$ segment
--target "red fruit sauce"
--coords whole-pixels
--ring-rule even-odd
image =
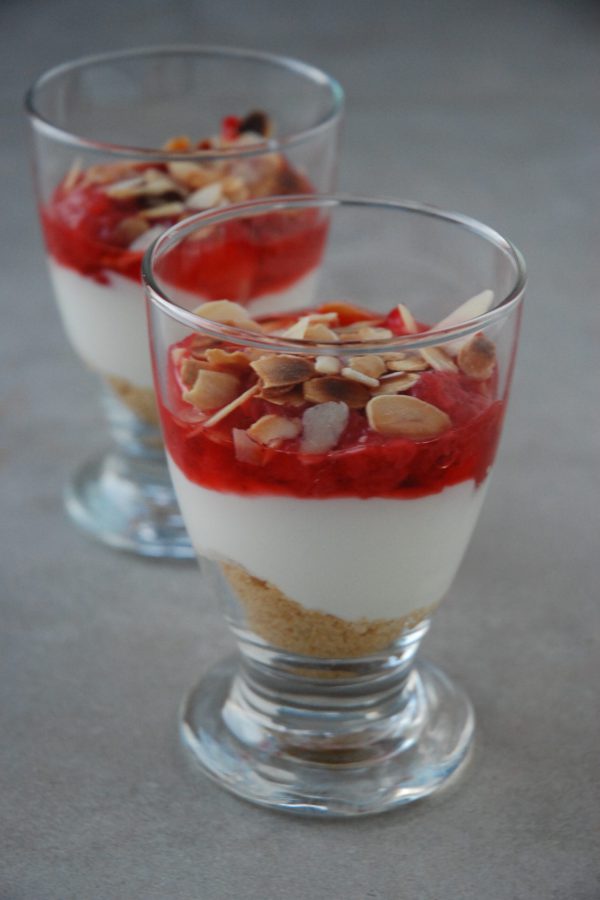
[[[292,214],[274,213],[251,220],[226,223],[214,229],[210,239],[200,242],[183,242],[179,249],[168,257],[168,267],[160,273],[179,287],[192,290],[207,299],[219,299],[224,297],[241,302],[287,287],[315,267],[320,259],[326,235],[326,222],[312,210]],[[142,251],[129,250],[119,238],[119,227],[123,221],[139,213],[142,201],[138,198],[116,199],[105,194],[106,185],[90,184],[81,176],[74,186],[59,185],[48,204],[41,209],[41,222],[48,251],[55,261],[101,284],[109,284],[111,272],[139,282]],[[282,194],[309,193],[313,190],[307,179],[289,168],[283,172],[279,189]],[[180,219],[178,215],[152,220],[152,224],[167,228]]]
[[[302,498],[380,497],[395,498],[413,498],[436,493],[452,485],[468,480],[480,484],[485,478],[494,459],[504,414],[504,401],[495,399],[496,379],[494,375],[486,381],[474,381],[461,373],[425,371],[408,394],[434,405],[449,415],[452,426],[436,438],[422,440],[384,436],[370,430],[364,409],[350,411],[349,421],[335,449],[324,454],[310,455],[301,453],[299,438],[285,441],[279,448],[260,447],[258,464],[245,463],[236,458],[232,434],[233,429],[246,429],[262,416],[269,413],[300,419],[306,406],[282,406],[252,397],[215,426],[206,429],[202,423],[207,417],[182,400],[183,387],[171,362],[168,377],[168,397],[159,398],[166,445],[172,458],[189,480],[209,489],[243,494],[281,495]],[[251,369],[240,389],[245,390],[255,382],[256,377]],[[176,345],[188,350],[193,337]]]

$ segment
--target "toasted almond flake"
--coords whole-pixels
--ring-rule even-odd
[[[121,220],[116,227],[114,232],[114,236],[117,242],[129,246],[142,235],[149,230],[149,226],[143,217],[136,215]]]
[[[254,385],[246,390],[204,422],[204,428],[210,428],[224,419],[233,411],[244,403],[258,391],[258,385]]]
[[[382,357],[375,355],[371,356],[367,355],[349,357],[348,366],[357,371],[376,379],[380,377],[386,370],[386,365]]]
[[[457,360],[460,370],[470,378],[483,381],[490,377],[496,365],[496,352],[494,343],[485,336],[482,332],[478,332],[469,339],[459,350]]]
[[[177,180],[186,183],[189,177],[197,175],[202,170],[202,166],[198,162],[176,160],[167,163],[167,169],[170,175]]]
[[[380,356],[386,363],[391,362],[402,360],[407,358],[408,354],[405,352],[385,352],[380,354]]]
[[[194,314],[218,323],[233,326],[252,331],[262,331],[261,326],[250,318],[246,310],[240,305],[228,300],[220,300],[216,301],[210,301],[199,306],[193,310]]]
[[[342,376],[347,379],[367,386],[368,387],[374,388],[378,387],[379,383],[378,379],[365,374],[350,367],[344,367],[341,371]]]
[[[335,447],[347,425],[349,417],[349,409],[347,404],[343,402],[326,402],[315,406],[311,407],[304,412],[302,419],[302,437],[300,449],[302,453],[313,454],[327,452]]]
[[[130,244],[129,249],[133,251],[140,252],[147,250],[156,239],[164,233],[164,228],[160,226],[152,226],[142,233]]]
[[[338,319],[337,313],[311,313],[298,319],[294,324],[282,332],[281,336],[288,338],[299,340],[306,339],[319,340],[319,337],[309,337],[306,332],[314,326],[337,323]],[[328,337],[324,340],[337,340],[337,334],[334,338]]]
[[[184,211],[185,207],[181,202],[173,202],[163,204],[145,209],[140,212],[143,217],[151,220],[165,217],[169,217],[177,215]]]
[[[418,332],[418,326],[410,310],[403,304],[399,303],[397,306],[398,315],[402,322],[403,329],[406,333],[413,334]]]
[[[409,356],[405,355],[404,359],[398,360],[392,360],[387,363],[387,369],[391,372],[418,372],[426,370],[429,366],[428,362],[420,356],[413,355]]]
[[[125,199],[138,196],[144,192],[143,190],[147,183],[145,176],[138,176],[130,178],[110,184],[103,191],[110,197],[116,199]]]
[[[207,368],[207,364],[203,361],[192,357],[187,357],[181,362],[180,373],[181,380],[186,387],[192,389],[195,384],[199,370]]]
[[[245,369],[250,365],[250,360],[246,353],[240,351],[228,352],[216,347],[206,350],[205,356],[208,363],[212,366],[231,366],[236,368]]]
[[[333,375],[338,374],[341,370],[341,362],[337,357],[327,356],[316,356],[314,367],[316,372],[325,375]]]
[[[223,195],[221,186],[217,181],[204,187],[197,189],[186,198],[185,205],[188,208],[201,210],[215,207],[221,202]]]
[[[203,411],[215,409],[229,404],[237,395],[240,385],[238,378],[233,374],[214,371],[208,369],[200,368],[197,372],[196,379],[192,387],[182,394],[182,399]]]
[[[457,366],[446,352],[440,347],[428,347],[419,351],[424,360],[436,371],[449,372],[458,372]]]
[[[379,327],[360,327],[358,330],[358,339],[361,341],[365,341],[390,340],[393,336],[393,332],[387,328]]]
[[[410,390],[419,380],[420,376],[418,374],[406,373],[391,373],[382,377],[378,389],[374,392],[375,395],[390,394],[395,394]]]
[[[324,323],[310,323],[305,332],[304,339],[317,342],[338,342],[339,338],[335,331],[329,328]]]
[[[257,465],[261,464],[263,457],[263,452],[261,447],[249,437],[246,431],[242,429],[232,428],[232,436],[235,455],[237,460],[246,464]]]
[[[319,404],[331,401],[338,401],[346,403],[351,408],[363,408],[369,400],[370,394],[366,386],[342,377],[334,376],[325,376],[318,378],[312,379],[304,383],[303,387],[305,399],[310,402]]]
[[[295,407],[304,405],[305,401],[301,384],[286,388],[263,388],[256,396],[269,402],[279,406],[288,406]]]
[[[289,387],[306,381],[314,375],[314,366],[311,360],[301,357],[282,354],[263,356],[252,362],[251,366],[262,380],[262,387],[266,388]]]
[[[250,193],[246,184],[243,179],[237,176],[226,176],[221,183],[222,190],[224,195],[229,201],[234,202],[242,201],[248,198]]]
[[[494,300],[494,292],[488,289],[470,298],[454,310],[447,316],[441,320],[434,326],[435,330],[446,328],[461,324],[471,319],[484,314],[492,307]]]
[[[266,414],[256,421],[247,430],[248,436],[258,443],[269,446],[276,446],[286,440],[292,439],[298,436],[302,430],[302,426],[299,419],[291,419],[274,414]]]
[[[372,398],[369,402],[366,409],[367,417],[370,427],[378,433],[386,435],[395,435],[415,439],[425,439],[435,437],[450,427],[451,421],[447,414],[433,405],[410,396],[398,395],[381,395]]]
[[[188,152],[192,149],[191,140],[187,135],[178,135],[170,138],[163,144],[162,149],[166,151],[175,153],[180,152]]]
[[[298,321],[281,333],[281,336],[286,338],[300,340],[304,339],[306,331],[310,323],[309,318],[307,317],[301,317]]]
[[[81,157],[77,157],[73,162],[63,181],[63,186],[64,190],[69,191],[74,187],[80,176],[83,170],[83,162]]]

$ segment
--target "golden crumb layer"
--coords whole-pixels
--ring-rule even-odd
[[[404,632],[413,628],[432,614],[433,607],[418,610],[402,617],[391,619],[362,619],[349,621],[333,615],[307,609],[289,598],[273,585],[253,576],[240,566],[223,562],[221,569],[245,610],[249,628],[274,647],[305,656],[340,659],[362,657],[385,649]]]
[[[160,423],[154,390],[147,388],[138,387],[125,379],[113,376],[107,376],[106,380],[111,388],[119,398],[123,404],[141,420],[151,425],[158,427]]]

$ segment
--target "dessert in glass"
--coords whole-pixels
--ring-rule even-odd
[[[472,219],[419,205],[330,196],[261,200],[197,216],[168,230],[147,253],[143,264],[157,395],[171,475],[187,529],[237,641],[238,655],[209,672],[185,700],[180,725],[184,742],[206,773],[235,793],[263,805],[321,815],[346,816],[382,811],[427,795],[445,783],[467,759],[474,728],[473,710],[465,694],[435,667],[415,657],[433,613],[451,585],[478,518],[499,441],[513,368],[525,275],[520,253],[497,233]],[[203,249],[233,233],[253,245],[281,227],[284,220],[325,234],[312,303],[256,313],[246,307],[244,293],[206,302],[185,275]]]
[[[343,96],[338,84],[319,70],[299,62],[262,53],[221,48],[169,47],[115,53],[72,62],[49,71],[32,86],[26,101],[32,127],[39,210],[53,288],[68,340],[83,362],[101,376],[105,390],[104,402],[112,439],[111,449],[83,465],[66,490],[66,507],[72,519],[89,533],[112,546],[155,557],[189,557],[194,555],[177,508],[166,466],[153,387],[140,268],[143,252],[164,229],[199,211],[265,196],[330,190],[333,186]],[[269,257],[237,242],[206,246],[201,271],[190,272],[194,292],[208,300],[231,294],[260,311],[311,302],[320,235],[295,229],[269,235]]]

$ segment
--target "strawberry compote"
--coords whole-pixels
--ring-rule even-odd
[[[106,378],[111,388],[139,419],[158,425],[153,386],[140,269],[143,252],[166,228],[202,210],[275,194],[310,193],[313,187],[305,176],[294,169],[281,153],[268,151],[269,121],[263,113],[254,112],[243,118],[227,116],[217,137],[202,140],[195,146],[185,137],[172,138],[164,147],[166,160],[150,163],[131,160],[82,168],[76,163],[41,211],[51,277],[67,334],[82,359]],[[206,300],[228,296],[247,304],[258,301],[265,307],[280,308],[296,304],[299,298],[310,301],[313,271],[319,263],[325,238],[325,224],[311,211],[294,214],[280,213],[245,222],[223,223],[200,241],[183,242],[173,255],[167,277],[171,284]],[[199,149],[207,158],[192,156]]]

